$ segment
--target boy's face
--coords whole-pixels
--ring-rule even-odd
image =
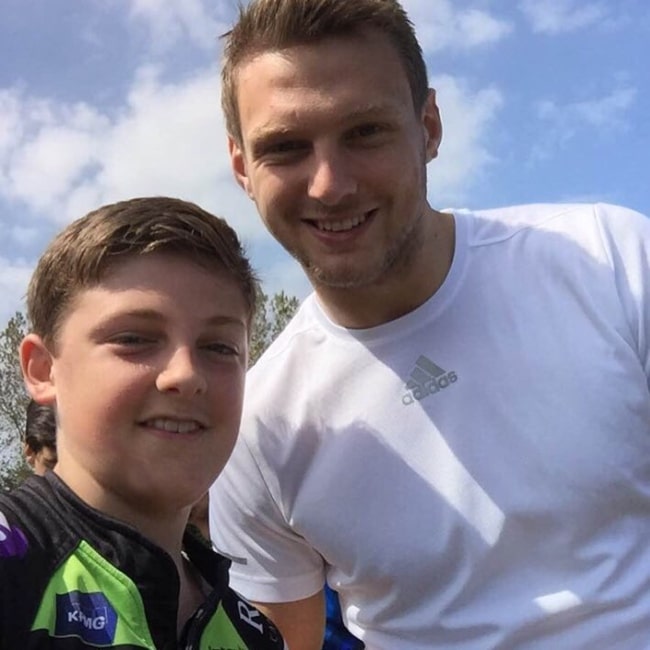
[[[203,494],[229,458],[239,428],[247,357],[247,310],[240,288],[229,276],[210,271],[182,257],[156,252],[120,262],[97,287],[81,291],[71,303],[62,323],[41,401],[54,400],[58,418],[58,463],[55,470],[84,500],[106,512],[125,518],[132,512],[174,510],[190,505]]]

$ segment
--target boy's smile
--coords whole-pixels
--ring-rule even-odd
[[[89,504],[129,521],[129,510],[177,510],[191,505],[203,494],[229,457],[238,432],[245,371],[247,364],[247,310],[239,287],[229,277],[172,254],[152,253],[118,262],[97,286],[82,291],[72,300],[57,336],[50,372],[51,395],[57,409],[59,462],[55,471]]]

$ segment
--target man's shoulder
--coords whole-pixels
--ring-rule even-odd
[[[513,228],[529,228],[541,225],[549,221],[571,215],[574,218],[593,213],[594,205],[582,203],[535,203],[533,204],[524,204],[482,209],[461,209],[453,211],[455,215],[477,222],[483,222],[487,226],[491,224],[496,225],[501,224]]]
[[[595,233],[623,230],[628,233],[647,228],[650,223],[642,214],[625,207],[603,203],[536,203],[478,210],[459,209],[453,211],[457,219],[464,219],[468,226],[470,242],[475,245],[480,245],[504,241],[520,233],[556,232],[574,239]]]

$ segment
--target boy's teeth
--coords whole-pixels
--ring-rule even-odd
[[[362,215],[339,221],[316,221],[319,230],[333,232],[345,231],[350,230],[366,221],[366,216]]]
[[[195,421],[182,421],[158,418],[149,423],[155,428],[175,433],[186,433],[198,429],[200,425]]]

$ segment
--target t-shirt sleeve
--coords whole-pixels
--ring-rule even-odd
[[[640,213],[622,207],[599,204],[595,206],[595,213],[609,260],[614,272],[618,295],[629,327],[630,339],[635,347],[650,388],[650,219]]]
[[[255,602],[286,602],[306,598],[321,590],[325,581],[323,558],[304,538],[292,529],[276,494],[266,479],[245,439],[241,436],[225,469],[210,490],[210,530],[213,543],[218,551],[232,560],[230,572],[230,586],[248,600]]]

